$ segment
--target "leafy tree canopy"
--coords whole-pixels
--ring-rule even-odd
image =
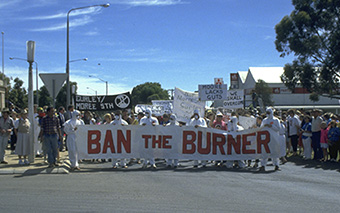
[[[255,92],[256,92],[259,99],[263,99],[262,100],[264,107],[268,106],[272,106],[274,104],[272,100],[272,88],[270,88],[266,82],[260,79],[259,79],[257,83],[255,85]]]
[[[340,0],[293,0],[292,3],[295,8],[289,16],[285,16],[275,27],[276,35],[276,39],[275,43],[277,51],[281,53],[281,58],[293,53],[297,57],[292,63],[286,64],[284,73],[281,77],[282,81],[292,90],[298,83],[302,86],[315,95],[321,95],[329,97],[340,98],[340,92],[336,89],[339,87],[340,67]]]
[[[159,83],[155,83],[147,82],[148,83],[140,84],[133,88],[131,96],[132,96],[132,105],[141,104],[151,104],[152,99],[153,100],[169,100],[169,96],[167,90],[161,88],[161,86]]]

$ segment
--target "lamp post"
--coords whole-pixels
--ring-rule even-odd
[[[2,36],[2,73],[3,75],[2,80],[4,80],[4,32],[1,32]]]
[[[95,92],[96,98],[97,96],[97,90],[95,90],[89,87],[86,88],[89,89]]]
[[[70,105],[70,86],[69,77],[70,73],[69,66],[70,61],[69,58],[69,15],[72,11],[84,9],[94,7],[102,7],[106,8],[110,6],[110,4],[106,3],[108,4],[95,5],[82,7],[76,8],[74,8],[68,11],[67,16],[67,47],[66,53],[67,51],[66,62],[66,72],[67,76],[66,80],[67,92],[66,98],[67,98],[66,102],[67,106]]]
[[[36,103],[39,107],[39,94],[38,87],[39,89],[38,84],[38,78],[39,80],[38,75],[38,64],[35,60],[34,62],[36,67]],[[21,60],[26,61],[28,60],[20,58],[14,57],[9,57],[10,60]]]
[[[28,79],[29,83],[28,88],[28,109],[29,119],[31,124],[30,133],[30,153],[28,157],[29,161],[29,162],[34,163],[34,133],[35,125],[34,118],[34,114],[33,87],[33,67],[35,48],[35,41],[27,41],[26,46],[27,44],[27,61],[29,64],[29,75]]]
[[[106,83],[106,97],[108,94],[108,81],[105,81],[95,76],[91,75],[88,76],[91,77],[99,79],[101,81]]]

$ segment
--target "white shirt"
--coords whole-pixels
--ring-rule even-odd
[[[294,117],[289,117],[288,120],[289,129],[289,133],[288,135],[290,136],[299,134],[298,133],[298,131],[300,127],[300,122],[297,116],[297,115],[292,116]]]
[[[150,116],[149,118],[145,116],[140,120],[140,125],[144,125],[143,124],[147,125],[151,125],[156,124],[154,125],[159,125],[159,123],[157,119],[157,118]]]
[[[193,120],[192,118],[189,124],[189,126],[197,126],[195,125],[202,127],[207,127],[206,121],[202,118],[198,118],[198,119],[193,118]]]

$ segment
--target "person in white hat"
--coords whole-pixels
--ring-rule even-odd
[[[237,114],[234,112],[232,112],[230,120],[227,125],[228,127],[228,132],[236,132],[244,130],[244,128],[242,126],[238,125],[238,121]],[[236,165],[240,168],[244,168],[246,165],[244,161],[242,160],[238,160]],[[227,168],[233,168],[234,161],[232,160],[227,160],[226,165]]]
[[[64,131],[67,135],[67,137],[66,141],[68,149],[69,157],[71,165],[71,171],[76,170],[80,170],[79,165],[78,153],[76,143],[76,136],[75,132],[77,131],[78,126],[83,125],[84,125],[84,123],[80,118],[80,113],[78,110],[74,110],[71,114],[71,119],[65,122],[64,127]]]
[[[266,114],[267,116],[262,122],[261,127],[266,127],[270,128],[279,134],[280,132],[281,126],[280,122],[278,118],[274,117],[274,109],[270,107],[269,106],[266,110]],[[267,163],[268,159],[266,158],[264,158],[260,160],[261,164],[259,171],[265,171],[265,167]],[[273,158],[273,163],[275,167],[275,171],[276,171],[280,170],[279,165],[279,158]]]
[[[189,124],[189,126],[194,126],[195,128],[200,127],[207,127],[206,121],[202,118],[200,117],[198,109],[196,109],[195,108],[194,113],[191,120]],[[198,168],[199,163],[198,160],[194,160],[194,168]],[[207,160],[202,160],[201,163],[203,167],[206,167]]]
[[[145,115],[140,121],[140,125],[147,126],[154,126],[159,125],[157,118],[153,117],[152,118],[152,113],[151,109],[147,109],[145,113]],[[155,169],[157,168],[155,163],[155,159],[153,158],[149,158],[151,159],[145,159],[143,164],[143,168],[146,168],[148,163],[149,161],[151,165],[151,168]]]
[[[115,114],[114,119],[111,123],[113,125],[117,125],[126,126],[129,124],[126,121],[122,119],[122,114],[120,110],[118,110],[113,114]],[[112,158],[112,168],[115,169],[118,167],[118,161],[120,161],[120,166],[123,168],[128,168],[127,163],[127,159],[123,158],[123,159]]]
[[[179,123],[177,122],[177,118],[175,114],[171,114],[169,120],[170,122],[165,126],[179,126]],[[166,163],[167,167],[169,167],[173,166],[175,168],[179,167],[178,166],[178,159],[166,159]]]

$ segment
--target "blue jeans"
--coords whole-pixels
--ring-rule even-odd
[[[53,164],[56,163],[56,159],[58,154],[58,138],[57,134],[47,135],[49,134],[45,134],[43,135],[44,139],[43,143],[45,143],[45,145],[48,157],[48,162],[49,164]]]

